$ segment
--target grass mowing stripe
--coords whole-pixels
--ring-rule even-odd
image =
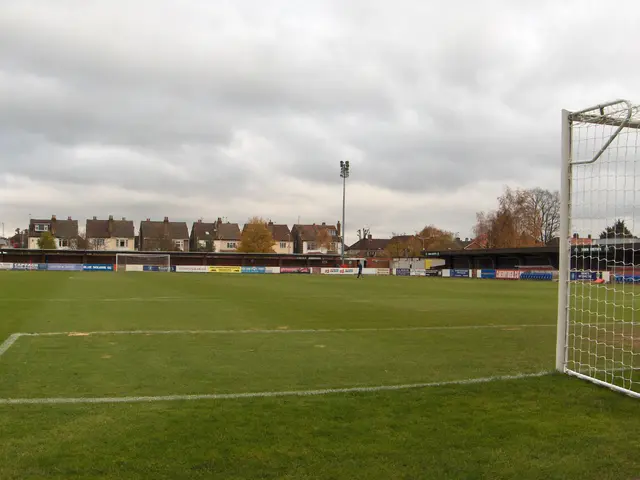
[[[510,375],[476,378],[450,381],[395,385],[383,385],[367,387],[354,387],[321,389],[313,390],[261,392],[218,394],[164,395],[166,396],[110,397],[68,398],[18,398],[14,399],[8,398],[0,399],[0,405],[43,404],[125,403],[174,401],[201,400],[215,400],[295,396],[314,396],[345,393],[361,393],[400,390],[456,385],[465,385],[501,381],[516,380],[535,377],[539,377],[551,374],[550,370],[535,373]]]
[[[0,356],[2,356],[18,339],[23,334],[19,333],[14,333],[9,336],[1,345],[0,343]]]
[[[232,329],[210,330],[113,330],[81,332],[80,331],[56,332],[33,332],[29,333],[23,332],[14,335],[23,336],[60,336],[65,335],[72,336],[95,335],[109,335],[142,334],[151,335],[156,334],[160,335],[175,334],[286,334],[315,333],[384,332],[397,331],[461,330],[470,329],[492,329],[501,328],[505,329],[522,328],[557,327],[555,324],[530,324],[524,325],[515,324],[511,325],[473,325],[451,326],[407,327],[369,328],[361,328],[313,329],[248,329],[236,330]]]

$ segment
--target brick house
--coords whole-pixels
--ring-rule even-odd
[[[241,236],[241,232],[238,223],[222,222],[222,218],[218,218],[215,224],[215,238],[214,243],[216,252],[235,252],[240,244]]]
[[[38,241],[41,235],[45,232],[50,232],[54,238],[58,249],[76,249],[78,240],[78,221],[68,217],[67,220],[58,220],[56,215],[52,215],[51,219],[31,219],[29,224],[28,239],[28,247],[31,249],[38,249]]]
[[[289,254],[294,252],[292,235],[288,225],[282,224],[275,224],[270,220],[267,225],[272,235],[274,242],[273,251],[278,254]]]
[[[372,257],[384,255],[385,250],[391,239],[374,239],[370,234],[365,238],[361,239],[357,242],[349,247],[345,247],[346,253],[347,255],[357,257]]]
[[[293,239],[295,253],[303,254],[312,253],[338,253],[341,247],[340,228],[340,222],[337,222],[337,226],[327,225],[324,221],[321,225],[314,224],[295,224],[291,231]],[[323,236],[328,237],[328,245],[319,245]]]
[[[100,220],[95,217],[86,221],[86,229],[87,249],[92,250],[127,251],[135,251],[136,244],[133,221],[124,219],[124,217],[120,220],[115,220],[111,214],[107,220]]]
[[[186,222],[170,222],[167,216],[163,221],[152,221],[148,218],[140,223],[139,240],[139,251],[189,251],[189,234]]]
[[[216,240],[215,236],[217,223],[213,223],[203,222],[200,218],[198,221],[193,223],[190,235],[190,251],[214,251],[216,246],[215,241]]]

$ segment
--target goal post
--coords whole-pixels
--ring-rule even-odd
[[[640,119],[640,107],[625,100],[616,100],[575,112],[562,111],[559,255],[558,316],[557,329],[556,370],[640,398]]]
[[[118,253],[116,256],[116,272],[134,272],[151,271],[170,272],[170,254],[146,254],[124,253]]]

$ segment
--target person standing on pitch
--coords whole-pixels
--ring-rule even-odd
[[[362,274],[362,268],[363,270],[362,262],[360,261],[358,261],[358,271],[357,278],[361,278]]]

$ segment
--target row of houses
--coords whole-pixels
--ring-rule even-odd
[[[71,218],[59,219],[54,215],[48,219],[31,219],[27,231],[19,232],[7,242],[12,246],[39,249],[39,238],[47,231],[54,237],[58,249],[78,249],[120,251],[193,251],[234,252],[238,248],[245,225],[241,228],[238,223],[223,222],[220,217],[214,222],[206,222],[201,219],[193,223],[190,232],[186,222],[175,222],[166,217],[161,221],[147,219],[140,222],[138,233],[135,233],[134,222],[125,218],[116,219],[110,215],[107,220],[95,217],[86,220],[84,233],[80,232],[78,221]],[[325,253],[338,252],[340,247],[340,221],[335,225],[330,225],[323,222],[319,224],[295,224],[291,229],[285,224],[279,224],[269,221],[267,226],[271,233],[274,243],[273,248],[275,253]]]

